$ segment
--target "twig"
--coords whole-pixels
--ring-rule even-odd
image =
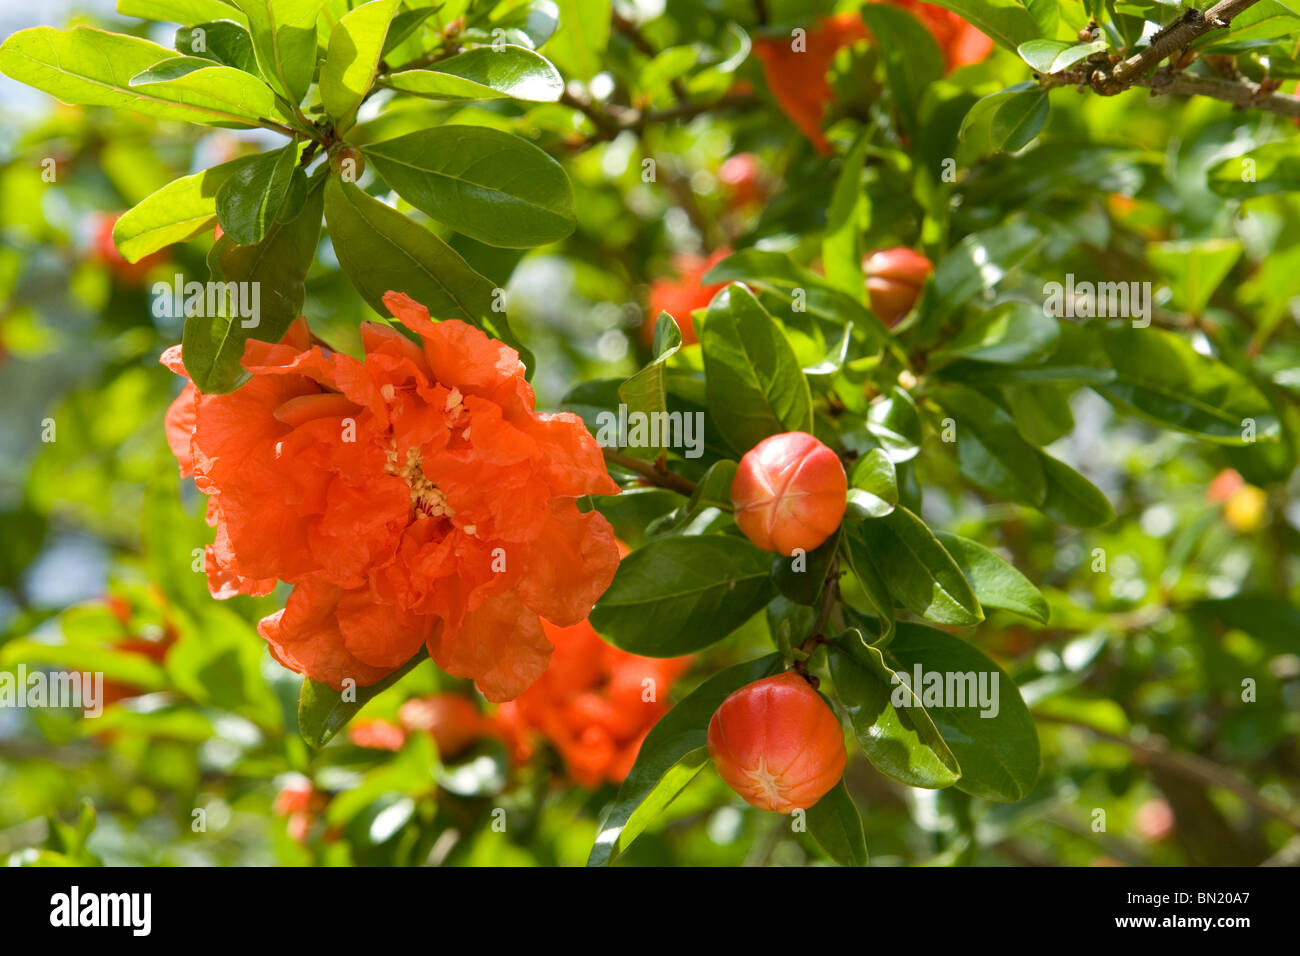
[[[1170,750],[1159,737],[1141,740],[1103,730],[1083,721],[1051,715],[1035,711],[1034,715],[1037,720],[1083,729],[1101,739],[1127,747],[1145,761],[1202,784],[1229,790],[1262,813],[1300,831],[1300,814],[1279,806],[1253,789],[1249,783],[1227,769],[1198,755]]]
[[[607,462],[637,474],[649,481],[652,485],[676,492],[686,497],[691,497],[696,489],[696,483],[657,464],[620,453],[608,448],[602,450]]]

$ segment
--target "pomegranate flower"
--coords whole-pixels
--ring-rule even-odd
[[[540,619],[565,627],[581,622],[612,579],[619,560],[612,530],[602,515],[577,510],[578,496],[617,493],[596,443],[574,414],[538,414],[516,352],[461,321],[432,322],[426,309],[405,295],[389,292],[384,303],[422,344],[381,322],[363,325],[364,362],[313,344],[305,319],[297,320],[278,344],[249,340],[242,362],[252,379],[230,395],[204,395],[188,383],[167,414],[167,437],[182,469],[208,497],[208,521],[217,531],[205,558],[214,597],[268,593],[279,579],[294,586],[285,607],[260,621],[259,631],[280,663],[340,691],[345,680],[372,685],[408,661],[422,645],[445,672],[474,680],[487,699],[504,702],[520,694],[546,669],[551,650]],[[161,363],[184,376],[179,346],[164,352]]]

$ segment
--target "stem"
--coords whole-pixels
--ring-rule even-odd
[[[637,474],[646,479],[650,484],[672,491],[690,498],[696,492],[696,483],[669,470],[664,466],[620,453],[611,449],[602,449],[607,462]]]
[[[1038,720],[1083,729],[1101,739],[1127,747],[1146,762],[1207,786],[1217,787],[1228,790],[1262,813],[1300,831],[1300,813],[1281,807],[1253,789],[1250,784],[1229,770],[1198,755],[1171,750],[1158,737],[1142,740],[1105,731],[1083,721],[1036,712],[1033,716]]]

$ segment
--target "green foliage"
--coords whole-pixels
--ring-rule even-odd
[[[992,38],[990,55],[952,69],[952,46],[910,8],[883,3],[669,3],[656,10],[604,0],[121,0],[103,24],[21,29],[0,44],[0,72],[67,105],[34,118],[0,113],[8,145],[0,154],[0,385],[13,409],[0,433],[0,673],[82,669],[110,682],[103,717],[36,707],[0,730],[0,853],[21,866],[156,863],[479,864],[1000,863],[1253,864],[1284,861],[1296,827],[1297,433],[1300,426],[1300,159],[1294,130],[1297,14],[1284,3],[1260,0],[1185,45],[1197,57],[1120,82],[1115,71],[1180,14],[1173,4],[935,0]],[[438,321],[462,320],[517,349],[543,407],[577,411],[592,429],[618,411],[700,427],[605,451],[622,494],[589,499],[631,549],[588,621],[619,652],[690,661],[624,777],[578,787],[558,741],[502,739],[497,709],[463,750],[410,727],[401,705],[437,693],[474,694],[418,655],[379,683],[338,691],[289,671],[266,650],[255,623],[284,605],[286,590],[214,603],[203,573],[212,534],[163,437],[175,380],[155,359],[179,340],[186,373],[204,394],[241,388],[248,340],[276,342],[300,314],[333,350],[358,354],[362,321],[388,318],[387,292],[406,292]],[[709,768],[708,721],[732,691],[791,666],[815,679],[849,739],[849,769],[797,826],[744,806]],[[774,555],[751,545],[734,523],[730,488],[748,450],[788,430],[813,433],[842,461],[850,485],[842,526],[808,554]],[[835,55],[824,78],[826,153],[812,144],[763,55],[832,10],[860,15],[871,38]],[[882,323],[863,273],[865,254],[902,246],[934,263],[899,322]],[[258,315],[168,302],[174,275],[258,289]],[[1159,800],[1173,806],[1174,832],[1152,836],[1137,811]],[[89,240],[91,216],[122,212],[110,231],[118,254]],[[1176,770],[1222,764],[1215,783]],[[1230,468],[1254,488],[1219,493]],[[1089,827],[1096,807],[1111,815],[1107,833]],[[738,183],[724,161],[753,162]]]

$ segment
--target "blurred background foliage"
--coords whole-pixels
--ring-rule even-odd
[[[847,771],[875,864],[1250,864],[1300,861],[1300,612],[1296,604],[1300,517],[1293,437],[1300,394],[1300,197],[1287,191],[1241,201],[1208,189],[1206,171],[1263,143],[1296,138],[1289,120],[1212,101],[1055,92],[1048,126],[1026,151],[1009,156],[957,138],[961,117],[977,97],[1025,79],[1025,65],[1003,49],[932,84],[918,113],[868,154],[867,181],[874,208],[865,248],[905,245],[940,251],[974,230],[1023,222],[1045,237],[998,285],[1033,296],[1068,272],[1156,284],[1156,325],[1183,330],[1200,352],[1234,356],[1275,399],[1287,440],[1274,446],[1220,447],[1123,417],[1084,386],[1025,386],[1022,401],[1057,455],[1104,490],[1119,518],[1101,529],[1069,530],[1026,508],[985,502],[958,479],[954,460],[939,449],[916,460],[926,522],[998,547],[1049,596],[1053,620],[1041,630],[993,614],[976,639],[1019,683],[1038,720],[1045,764],[1035,792],[1019,804],[993,805],[954,791],[911,790],[879,775],[858,753]],[[523,762],[493,733],[441,756],[434,735],[401,727],[405,701],[473,689],[423,665],[366,708],[356,729],[313,758],[295,732],[299,678],[272,662],[253,626],[285,596],[212,602],[192,552],[210,540],[198,494],[179,480],[160,425],[179,383],[156,359],[180,337],[180,319],[155,315],[149,284],[204,273],[205,236],[132,268],[115,255],[104,224],[171,179],[268,145],[258,132],[204,131],[95,108],[72,108],[0,79],[0,396],[0,665],[103,670],[115,699],[98,720],[59,710],[0,709],[0,856],[16,863],[197,864],[582,864],[614,785],[575,786],[554,750],[540,746]],[[570,105],[410,103],[358,131],[363,142],[421,127],[431,115],[521,131],[563,160],[576,189],[580,226],[568,240],[524,254],[447,236],[480,271],[509,288],[512,324],[537,356],[538,407],[555,409],[576,382],[627,376],[649,356],[643,330],[652,285],[699,267],[685,257],[756,246],[817,258],[834,180],[824,160],[775,107],[749,46],[755,8],[742,0],[645,0],[616,6],[640,31],[615,30],[586,89],[600,100],[665,111],[686,96],[736,88],[753,103],[607,136]],[[708,769],[625,856],[640,864],[799,864],[825,861],[817,845],[781,818],[748,808]],[[836,143],[865,123],[896,124],[877,49],[861,45],[836,57]],[[347,348],[367,311],[325,246],[309,276],[306,313],[322,336]],[[86,1],[64,11],[5,4],[5,34],[41,15],[62,26],[85,21],[170,42],[170,30]],[[722,666],[771,648],[761,615],[679,681],[676,697]],[[648,519],[672,506],[668,492],[643,488],[606,506],[620,536],[635,546]],[[772,24],[808,22],[831,3],[769,3]],[[957,189],[942,188],[935,173],[949,156],[960,172]],[[569,75],[584,75],[562,54],[563,30],[546,50]],[[752,157],[749,176],[722,165],[740,153]],[[1082,21],[1081,5],[1062,1],[1062,16]],[[1242,705],[1243,679],[1255,682],[1255,701]],[[656,160],[656,181],[642,179],[644,158]]]

